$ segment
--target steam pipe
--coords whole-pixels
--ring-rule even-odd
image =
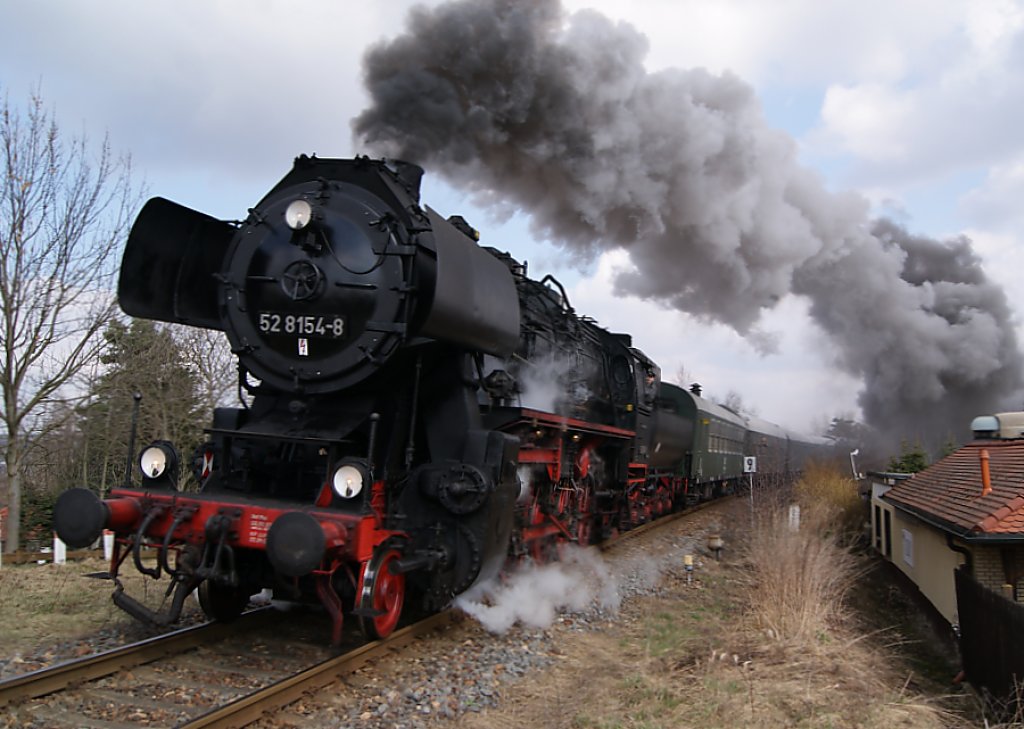
[[[367,453],[367,462],[371,477],[374,471],[374,455],[376,444],[377,434],[380,418],[380,413],[374,412],[369,416],[370,424]]]
[[[192,507],[187,507],[179,510],[175,516],[163,540],[159,554],[159,564],[170,576],[176,576],[176,571],[171,568],[167,555],[169,551],[170,543],[176,530],[181,523],[192,516],[196,509]]]
[[[555,285],[561,294],[563,301],[563,306],[565,311],[572,312],[573,310],[571,306],[564,286],[552,275],[548,273],[539,283],[543,286],[549,282]]]
[[[411,466],[414,454],[414,441],[418,402],[418,396],[422,366],[422,355],[417,355],[414,375],[409,428],[408,436],[408,440],[405,452],[405,468],[408,470]]]
[[[156,569],[146,567],[142,564],[141,553],[142,543],[144,539],[144,534],[151,523],[163,513],[163,507],[154,507],[146,516],[140,525],[134,536],[133,551],[133,560],[136,567],[139,572],[157,579],[160,577],[160,569],[159,564]]]

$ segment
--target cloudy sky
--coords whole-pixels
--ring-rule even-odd
[[[647,36],[646,70],[705,68],[713,74],[734,74],[753,88],[769,125],[793,137],[801,165],[820,175],[830,191],[855,191],[869,201],[874,213],[888,215],[914,233],[936,238],[967,234],[992,278],[1006,288],[1011,304],[1022,301],[1024,250],[1024,78],[1024,2],[989,0],[814,1],[700,0],[562,0],[567,12],[590,8]],[[403,32],[410,1],[390,0],[381,3],[236,1],[118,2],[114,1],[23,3],[0,1],[0,89],[17,105],[38,85],[66,132],[109,135],[115,148],[131,154],[135,170],[149,191],[222,218],[237,219],[288,169],[296,153],[343,156],[366,151],[354,145],[350,121],[370,104],[362,80],[362,56],[369,46]],[[523,214],[499,221],[465,194],[429,174],[422,199],[443,214],[462,213],[483,231],[484,241],[529,261],[532,274],[554,273],[567,283],[573,305],[610,329],[631,331],[636,344],[661,363],[665,379],[675,379],[681,369],[720,399],[732,389],[762,417],[803,431],[836,414],[856,414],[860,381],[836,372],[831,352],[807,317],[808,302],[791,294],[762,316],[757,329],[776,338],[776,352],[767,354],[725,324],[708,324],[648,302],[611,296],[613,271],[629,266],[625,253],[609,252],[569,263],[559,247],[535,238]]]

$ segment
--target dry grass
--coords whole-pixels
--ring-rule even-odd
[[[0,570],[0,619],[4,628],[0,631],[0,654],[8,656],[42,646],[72,639],[102,629],[134,626],[135,621],[112,603],[111,596],[114,586],[111,581],[87,578],[86,574],[106,571],[108,564],[98,557],[61,564],[4,565]],[[161,604],[168,581],[166,577],[158,582],[139,575],[133,569],[125,568],[123,581],[133,596],[152,606]]]
[[[459,724],[468,727],[564,727],[568,729],[648,729],[676,727],[904,727],[911,729],[971,726],[962,716],[971,709],[972,699],[962,688],[956,697],[945,696],[947,688],[917,674],[891,647],[888,635],[857,633],[845,596],[865,571],[847,546],[842,505],[855,490],[838,476],[823,483],[807,482],[796,490],[802,507],[800,529],[790,529],[787,507],[760,514],[752,531],[745,501],[739,499],[726,543],[748,546],[733,562],[707,560],[699,571],[699,585],[687,586],[684,574],[669,574],[663,579],[661,595],[627,606],[621,620],[567,643],[563,659],[551,670],[509,690],[501,710],[464,718]]]
[[[866,517],[865,506],[859,496],[856,482],[839,470],[834,463],[822,462],[810,462],[805,468],[804,474],[794,487],[794,496],[797,503],[814,511],[826,511],[843,537],[856,538]]]
[[[662,597],[648,598],[627,609],[619,621],[559,645],[560,659],[552,669],[508,688],[501,709],[461,718],[459,726],[475,729],[535,727],[560,727],[566,729],[649,729],[733,727],[831,727],[835,729],[900,726],[909,729],[935,729],[957,725],[958,719],[934,701],[922,699],[913,677],[893,666],[892,657],[835,629],[806,646],[769,639],[746,618],[747,589],[738,577],[743,568],[740,564],[705,563],[699,587],[688,587],[682,575],[667,576]]]
[[[788,511],[778,509],[760,516],[750,536],[746,556],[750,612],[756,624],[770,637],[803,645],[814,644],[845,618],[844,597],[862,571],[858,561],[844,545],[844,534],[839,528],[835,511],[828,505],[804,502],[798,527],[790,523]]]

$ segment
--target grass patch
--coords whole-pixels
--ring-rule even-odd
[[[26,652],[38,646],[62,642],[102,629],[138,626],[136,621],[114,605],[111,599],[114,585],[112,581],[87,578],[87,574],[106,571],[108,564],[98,556],[82,560],[70,561],[64,565],[42,564],[4,565],[0,570],[0,614],[4,619],[4,627],[0,634],[0,653],[7,655]],[[147,578],[126,567],[122,579],[129,593],[151,607],[162,604],[168,578],[157,581]],[[189,599],[186,610],[199,609]]]
[[[654,616],[647,624],[647,635],[645,641],[645,651],[652,656],[658,657],[677,650],[694,636],[693,626],[677,613],[663,611]]]

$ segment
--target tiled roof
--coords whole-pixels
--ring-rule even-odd
[[[884,495],[886,500],[915,512],[930,516],[953,527],[955,532],[997,536],[1024,535],[1024,439],[1011,440],[980,440],[972,442],[912,477],[899,483]],[[983,450],[988,452],[992,491],[982,496],[981,454]]]

